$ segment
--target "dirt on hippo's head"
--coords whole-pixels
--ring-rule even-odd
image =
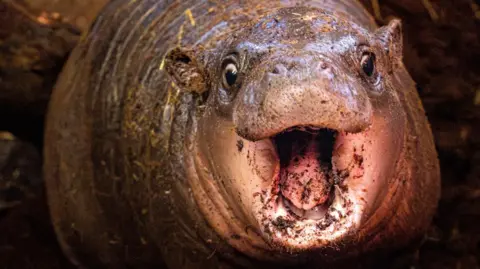
[[[390,201],[397,188],[398,168],[403,151],[405,135],[405,114],[392,82],[396,66],[401,64],[402,43],[400,22],[396,20],[374,32],[370,32],[336,14],[312,8],[295,7],[276,10],[260,19],[229,33],[217,45],[207,49],[174,49],[166,58],[167,69],[176,83],[186,90],[205,96],[204,106],[195,131],[197,172],[210,196],[198,198],[211,200],[209,210],[227,211],[236,216],[223,222],[213,213],[211,223],[222,234],[236,229],[226,222],[231,221],[242,227],[254,227],[256,234],[265,242],[264,249],[287,249],[291,252],[330,248],[341,249],[342,241],[355,240],[370,233],[365,227],[379,220],[377,209]],[[250,244],[256,241],[246,228],[237,233]],[[199,172],[201,166],[208,172]]]

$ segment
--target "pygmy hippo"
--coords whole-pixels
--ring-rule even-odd
[[[431,220],[439,197],[439,166],[430,128],[412,79],[402,63],[402,23],[396,19],[379,28],[367,12],[357,1],[205,1],[113,0],[106,6],[70,57],[55,87],[47,116],[44,169],[51,215],[60,244],[70,260],[79,267],[98,268],[228,268],[311,268],[380,249],[404,247],[423,235]]]

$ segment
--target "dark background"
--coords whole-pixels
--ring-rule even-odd
[[[442,196],[436,216],[424,243],[419,250],[408,256],[400,255],[391,267],[400,268],[432,268],[479,269],[480,248],[480,10],[478,0],[430,0],[431,7],[423,0],[379,0],[381,15],[377,22],[384,24],[392,15],[402,19],[404,27],[405,49],[404,61],[416,82],[434,133],[442,171]],[[0,204],[0,268],[71,268],[60,253],[51,229],[39,179],[41,160],[40,155],[42,119],[46,101],[63,62],[79,37],[81,32],[86,29],[106,0],[0,0],[0,200],[14,202],[6,205]],[[36,27],[37,22],[53,29],[37,32],[31,31],[28,38],[16,36],[10,33]],[[10,53],[14,43],[25,50],[15,52],[13,59],[6,59],[4,55]],[[23,143],[1,130],[9,130],[21,139],[32,141],[32,145]],[[25,16],[20,19],[13,13],[26,6],[31,8],[21,10]],[[372,1],[363,0],[366,6],[372,11]],[[18,6],[12,10],[12,1]],[[37,40],[49,40],[43,43]]]

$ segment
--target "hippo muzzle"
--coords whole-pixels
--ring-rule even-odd
[[[315,129],[324,128],[352,133],[358,132],[365,129],[371,124],[372,108],[366,90],[357,83],[358,78],[352,76],[340,65],[324,56],[312,53],[296,54],[282,51],[282,55],[264,61],[253,74],[261,74],[259,79],[253,79],[239,95],[233,114],[233,120],[239,134],[249,140],[258,140],[266,138],[295,127],[311,127]]]
[[[295,217],[316,220],[322,220],[335,199],[335,185],[343,181],[343,177],[348,176],[349,171],[340,171],[338,162],[342,160],[343,154],[339,151],[342,147],[341,142],[350,134],[358,133],[367,129],[372,123],[373,111],[366,90],[358,85],[357,78],[349,76],[349,72],[327,57],[320,54],[287,52],[282,51],[283,55],[264,60],[255,73],[261,79],[253,79],[239,94],[233,116],[233,120],[238,134],[249,141],[270,140],[280,167],[272,179],[274,189],[271,193],[276,197],[273,206],[277,213],[290,211]]]

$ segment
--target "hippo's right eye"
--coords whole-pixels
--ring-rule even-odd
[[[225,86],[230,87],[234,85],[237,79],[238,75],[238,71],[237,66],[233,63],[228,63],[225,67],[223,72],[224,82]]]
[[[371,53],[364,53],[361,60],[361,66],[364,73],[369,77],[370,77],[374,74],[375,70],[375,56]]]

